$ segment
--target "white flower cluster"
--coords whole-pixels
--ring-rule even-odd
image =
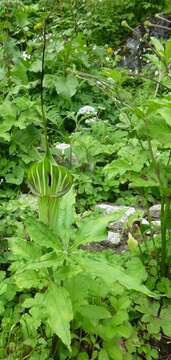
[[[95,108],[91,106],[87,106],[89,105],[85,106],[79,109],[78,114],[77,112],[77,116],[81,115],[90,114],[92,113],[93,115],[97,115],[97,112]]]

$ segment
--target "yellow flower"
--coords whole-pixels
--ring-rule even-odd
[[[113,49],[110,47],[109,46],[106,50],[109,55],[112,55],[113,53]]]
[[[34,26],[34,30],[37,31],[42,29],[43,28],[43,24],[44,23],[40,22],[38,23]]]

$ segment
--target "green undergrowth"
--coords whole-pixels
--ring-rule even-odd
[[[171,39],[144,38],[146,52],[143,57],[143,67],[134,72],[119,67],[120,57],[116,50],[122,40],[138,22],[164,8],[165,3],[128,1],[119,3],[108,0],[97,1],[4,1],[0,11],[0,81],[0,250],[0,277],[1,281],[0,298],[0,359],[17,360],[71,360],[125,360],[138,359],[151,360],[169,356],[171,333],[171,275],[170,270],[171,248],[171,196],[170,192],[171,174],[171,119]],[[89,251],[89,244],[101,242],[107,238],[107,229],[110,223],[117,221],[124,215],[124,211],[107,215],[96,210],[95,205],[101,202],[135,206],[137,210],[124,225],[127,250],[119,254],[115,250]],[[155,203],[161,204],[160,226],[156,234],[148,208]],[[140,219],[144,210],[148,221],[147,225],[142,225]],[[84,105],[91,107],[91,111],[79,114]]]

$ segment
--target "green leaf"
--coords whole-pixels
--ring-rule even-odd
[[[90,216],[83,219],[82,223],[79,230],[77,232],[74,243],[73,248],[77,247],[82,244],[85,244],[91,242],[96,242],[100,241],[105,240],[107,233],[107,225],[111,222],[113,222],[121,218],[123,214],[123,211],[119,211],[118,213],[112,213],[106,216],[102,215],[98,217],[92,218]]]
[[[0,117],[2,120],[0,119],[0,137],[1,137],[8,141],[10,140],[10,134],[7,132],[15,125],[16,119],[16,108],[12,102],[5,100],[0,106]]]
[[[26,271],[22,270],[21,263],[20,265],[19,272],[14,275],[14,279],[17,286],[19,290],[35,288],[38,289],[42,289],[42,288],[47,286],[48,282],[48,280],[45,275],[47,274],[42,273],[38,274],[37,271],[31,270],[31,262],[30,265],[30,269]]]
[[[15,166],[15,168],[14,168],[12,173],[9,173],[5,175],[6,182],[9,183],[19,185],[23,182],[24,174],[25,173],[24,168],[18,165],[19,166]]]
[[[89,357],[87,353],[85,352],[80,352],[78,355],[77,360],[89,360]]]
[[[160,109],[159,108],[158,112],[164,119],[169,126],[171,126],[171,107],[164,107]]]
[[[83,316],[86,318],[88,318],[91,322],[95,322],[95,323],[102,319],[107,319],[111,317],[111,315],[109,311],[103,306],[95,305],[87,304],[89,305],[84,305],[80,307],[79,306],[78,312]]]
[[[160,143],[166,146],[170,147],[171,139],[171,130],[170,126],[167,125],[164,119],[158,118],[153,118],[155,119],[150,119],[150,121],[148,125],[148,136],[149,134],[151,138],[156,140]]]
[[[71,238],[72,230],[72,225],[74,221],[75,213],[74,204],[75,206],[75,195],[73,190],[71,187],[71,190],[61,198],[59,200],[59,204],[56,213],[53,226],[54,231],[55,231],[60,239],[64,246],[64,248],[68,248],[67,247]]]
[[[124,359],[124,355],[123,351],[118,345],[114,344],[112,344],[111,342],[106,344],[105,348],[108,353],[108,354],[112,360],[122,360]]]
[[[171,39],[168,39],[165,45],[165,56],[166,62],[168,65],[171,61]]]
[[[109,359],[108,354],[105,349],[103,349],[99,352],[98,356],[98,360],[110,360],[110,357]]]
[[[32,218],[31,218],[27,220],[26,225],[27,230],[30,237],[32,241],[33,241],[40,246],[42,246],[46,248],[50,248],[55,249],[57,250],[61,248],[60,243],[56,235],[51,231],[47,225],[40,222]]]
[[[68,293],[66,289],[61,287],[57,287],[55,284],[51,284],[51,285],[48,289],[44,295],[45,302],[45,306],[47,317],[47,321],[52,330],[62,341],[68,348],[70,350],[71,350],[70,343],[71,345],[70,323],[70,322],[73,318],[72,306],[70,298]]]
[[[160,40],[154,37],[151,37],[151,41],[152,45],[153,45],[160,56],[163,57],[164,55],[164,47],[160,41]]]
[[[143,285],[139,279],[133,276],[127,275],[126,270],[123,270],[120,266],[116,266],[116,265],[113,267],[107,263],[101,260],[93,260],[87,257],[83,260],[82,258],[82,265],[85,272],[90,273],[94,276],[97,276],[103,279],[106,284],[112,288],[113,283],[117,281],[126,288],[138,291],[138,292],[146,294],[148,296],[153,297],[157,297],[155,293],[153,293],[144,285]]]
[[[78,81],[77,80],[73,75],[70,74],[65,77],[61,76],[58,76],[56,79],[55,85],[57,93],[62,96],[66,98],[71,98],[76,93],[78,85]]]
[[[30,67],[30,71],[37,73],[37,72],[41,72],[42,68],[42,64],[41,60],[38,60],[38,58],[35,62],[34,61]]]
[[[171,316],[171,305],[166,306],[168,307],[162,309],[161,312],[160,316],[161,320],[160,324],[162,328],[165,335],[169,337],[171,337],[171,320],[170,322]]]

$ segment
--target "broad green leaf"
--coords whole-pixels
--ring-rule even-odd
[[[30,71],[37,73],[37,72],[41,72],[42,67],[42,63],[40,59],[39,61],[38,58],[35,62],[34,61],[30,67]]]
[[[10,248],[14,255],[15,255],[19,258],[27,260],[32,259],[33,261],[38,258],[41,254],[41,249],[32,242],[30,242],[24,239],[18,238],[13,238],[8,240]]]
[[[31,239],[33,241],[40,246],[47,248],[57,249],[57,250],[61,248],[60,243],[57,237],[57,235],[52,232],[47,225],[40,222],[32,218],[26,221],[26,228]]]
[[[111,342],[105,345],[105,348],[108,354],[112,360],[123,360],[124,358],[124,353],[120,346],[115,344]]]
[[[104,349],[103,349],[99,352],[98,356],[98,360],[110,360],[110,359],[106,350]]]
[[[87,353],[85,352],[80,352],[78,355],[77,360],[89,360],[89,357]]]
[[[50,286],[44,295],[45,302],[45,306],[47,317],[47,321],[52,330],[62,341],[68,348],[70,350],[71,350],[70,346],[71,342],[70,325],[70,322],[73,318],[72,306],[69,294],[66,289],[61,287],[57,287],[55,284],[51,284]]]
[[[32,270],[31,267],[31,262],[30,265],[30,269],[25,271],[25,269],[24,268],[22,272],[22,267],[21,263],[20,266],[13,279],[14,279],[15,283],[17,286],[19,290],[28,289],[33,289],[33,288],[37,289],[41,289],[47,286],[48,284],[48,275],[42,272],[39,275],[37,272],[37,268],[36,270]]]
[[[103,261],[99,260],[99,261],[91,259],[87,257],[83,260],[82,258],[82,265],[85,272],[93,274],[91,275],[93,276],[97,276],[103,279],[106,284],[112,288],[113,283],[117,281],[118,282],[126,288],[129,289],[137,291],[151,297],[157,297],[157,295],[149,290],[146,286],[142,284],[140,280],[133,276],[129,275],[127,275],[126,270],[123,270],[120,266],[116,266],[116,265],[113,267],[107,263]]]
[[[71,98],[76,93],[78,86],[78,82],[76,78],[72,75],[70,74],[65,77],[63,76],[59,76],[56,78],[55,85],[57,93],[62,96],[66,98]]]
[[[69,247],[68,246],[70,238],[71,240],[72,229],[72,225],[74,221],[75,212],[74,208],[75,202],[75,195],[73,189],[71,188],[69,192],[59,199],[59,202],[58,209],[56,212],[55,218],[54,219],[53,228],[55,232],[61,240],[65,248]]]
[[[24,174],[25,172],[23,167],[18,165],[17,167],[16,165],[12,172],[5,175],[6,182],[9,183],[19,185],[23,182]]]
[[[107,229],[107,225],[111,222],[113,222],[121,218],[124,212],[122,211],[117,212],[119,213],[115,213],[104,216],[104,215],[99,216],[94,218],[88,217],[82,220],[81,226],[80,227],[76,234],[73,247],[75,248],[82,244],[85,244],[91,242],[96,242],[100,241],[105,240],[107,232],[106,227]]]
[[[155,38],[156,37],[151,37],[151,41],[152,45],[153,45],[160,56],[163,57],[164,55],[164,47],[159,39]]]
[[[84,305],[80,307],[79,306],[78,312],[83,316],[86,318],[87,318],[92,322],[97,323],[99,320],[104,319],[110,318],[111,316],[110,312],[107,310],[105,306],[95,305],[87,304],[89,305]]]
[[[170,147],[171,139],[171,130],[170,126],[167,125],[164,119],[160,118],[153,118],[155,119],[150,119],[150,121],[148,124],[147,134],[153,139],[156,140],[163,145],[168,146]]]
[[[160,316],[161,320],[161,323],[160,323],[164,333],[166,336],[171,337],[171,320],[170,322],[171,316],[171,305],[166,306],[168,307],[162,309],[161,312]]]
[[[5,100],[0,106],[0,117],[2,120],[0,119],[0,137],[1,137],[8,141],[10,140],[10,134],[7,132],[15,125],[16,119],[16,108],[13,103],[7,100]]]
[[[19,85],[20,84],[26,84],[26,85],[28,84],[27,69],[21,61],[20,63],[15,66],[12,71],[12,78],[15,82],[15,83]]]
[[[158,112],[164,119],[169,126],[171,126],[171,106],[170,108],[168,107],[164,107],[160,109],[159,108]]]

